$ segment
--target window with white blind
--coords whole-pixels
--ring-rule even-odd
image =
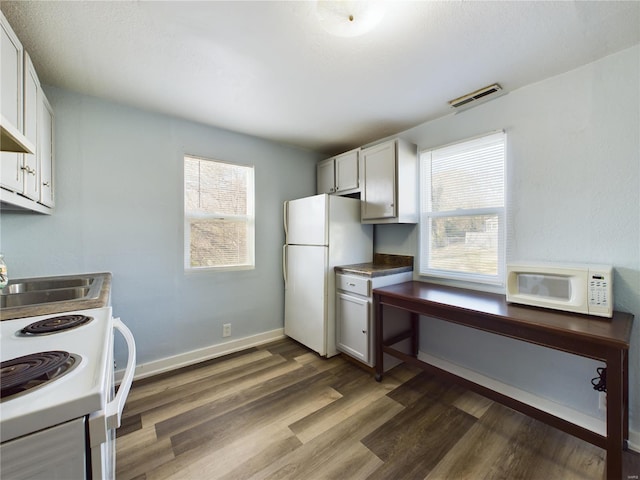
[[[234,164],[188,156],[184,156],[185,251],[185,270],[208,269],[246,269],[255,267],[254,254],[254,167]]]
[[[458,143],[420,153],[420,274],[458,280],[501,284],[504,277],[505,217],[505,152],[506,136],[504,132],[490,134]]]

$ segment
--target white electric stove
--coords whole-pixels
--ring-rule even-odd
[[[132,334],[119,319],[113,319],[110,307],[59,314],[0,321],[1,392],[0,409],[0,450],[1,472],[9,478],[28,478],[113,479],[115,475],[115,430],[120,424],[121,413],[132,382],[135,365],[135,343]],[[129,357],[123,380],[116,396],[114,386],[113,344],[114,330],[120,331],[127,342]]]

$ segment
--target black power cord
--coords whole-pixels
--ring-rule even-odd
[[[602,367],[596,368],[598,376],[592,379],[591,382],[595,391],[606,392],[606,368]]]

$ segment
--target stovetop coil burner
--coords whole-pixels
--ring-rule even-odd
[[[64,315],[45,319],[29,324],[21,330],[21,333],[27,335],[41,335],[55,333],[84,325],[92,320],[94,318],[88,316],[77,314],[67,314],[69,315]]]
[[[9,360],[0,363],[0,398],[4,398],[42,385],[58,378],[69,370],[75,364],[75,359],[69,352],[63,351],[47,351],[27,355]]]

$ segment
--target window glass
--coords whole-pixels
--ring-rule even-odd
[[[184,160],[185,243],[185,269],[225,268],[230,269],[249,268],[254,267],[254,167],[234,164],[188,156]]]
[[[420,191],[421,197],[420,220],[420,274],[461,280],[494,283],[501,283],[504,275],[505,193],[505,134],[501,132],[420,153]]]

